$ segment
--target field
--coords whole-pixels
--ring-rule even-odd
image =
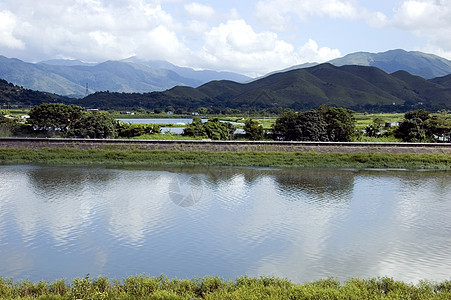
[[[422,154],[406,153],[402,154],[384,153],[326,153],[304,152],[257,152],[253,151],[239,152],[222,152],[179,150],[153,150],[125,149],[119,150],[113,145],[105,145],[102,149],[44,148],[40,150],[32,149],[10,149],[0,148],[0,164],[27,164],[32,163],[40,164],[103,165],[136,166],[230,166],[257,167],[305,167],[310,168],[314,167],[325,168],[392,168],[415,169],[451,169],[451,154]]]

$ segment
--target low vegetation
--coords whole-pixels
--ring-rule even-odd
[[[303,112],[296,112],[292,110],[286,110],[273,120],[254,120],[250,118],[227,118],[232,121],[240,121],[238,125],[233,125],[229,122],[211,116],[205,124],[198,116],[194,117],[192,123],[186,125],[183,136],[195,139],[229,140],[238,139],[256,140],[269,139],[291,141],[334,141],[341,142],[369,140],[374,141],[433,142],[441,141],[445,142],[451,140],[451,114],[445,110],[432,114],[424,110],[418,110],[410,111],[404,114],[403,120],[397,119],[398,127],[386,127],[387,118],[374,115],[371,119],[361,114],[357,120],[353,111],[346,109],[322,105],[318,108]],[[80,106],[55,103],[45,103],[34,107],[29,112],[29,116],[16,116],[5,110],[0,110],[0,136],[55,137],[100,138],[133,138],[157,135],[161,134],[161,125],[155,124],[132,124],[116,120],[109,112],[93,111],[86,111]],[[233,134],[238,127],[244,129],[245,135]],[[400,117],[400,115],[387,115],[388,119]]]
[[[170,279],[163,275],[158,277],[132,276],[127,278],[122,281],[116,280],[111,281],[105,277],[94,279],[88,277],[75,279],[70,283],[64,280],[58,280],[52,283],[42,281],[35,283],[28,281],[15,282],[0,277],[0,299],[47,299],[51,300],[66,299],[168,299],[174,300],[195,299],[221,299],[269,299],[273,300],[302,299],[345,299],[349,300],[380,299],[409,299],[413,300],[440,299],[451,299],[451,280],[437,283],[423,281],[416,285],[406,283],[386,277],[374,279],[350,279],[343,283],[331,278],[300,284],[295,284],[288,280],[271,277],[254,278],[245,276],[238,278],[234,281],[224,280],[218,277],[207,277],[188,280]]]
[[[144,150],[119,150],[112,145],[99,149],[86,150],[70,148],[33,150],[33,149],[0,149],[0,164],[24,164],[31,163],[87,165],[97,164],[119,166],[234,166],[257,167],[293,167],[346,168],[393,168],[416,169],[451,169],[451,156],[446,154],[402,154],[380,153],[325,153],[301,152],[228,152],[157,150],[148,151]]]

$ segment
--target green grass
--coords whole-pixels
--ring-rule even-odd
[[[130,149],[126,150],[120,150],[114,146],[105,146],[105,149],[93,149],[87,150],[67,148],[61,149],[45,149],[41,150],[23,149],[0,149],[0,164],[21,164],[32,163],[86,165],[98,164],[103,165],[150,166],[233,166],[266,167],[351,168],[393,168],[416,169],[451,169],[451,156],[444,154],[400,154],[378,153],[325,153],[321,154],[310,152],[298,152],[294,153],[278,152],[219,152],[197,151],[172,151],[154,150],[150,151]]]
[[[351,300],[378,299],[409,299],[413,300],[440,299],[451,299],[451,280],[437,283],[423,281],[416,285],[400,282],[387,277],[366,280],[360,279],[350,279],[343,283],[331,278],[308,283],[297,284],[285,279],[270,277],[253,278],[245,276],[232,281],[214,277],[197,278],[189,280],[169,279],[162,275],[158,277],[132,276],[121,281],[117,280],[110,281],[106,276],[93,279],[88,277],[75,279],[70,283],[64,280],[59,280],[52,283],[42,281],[35,283],[28,281],[15,282],[0,277],[0,299],[95,299],[169,299],[173,300],[192,299],[208,299],[212,300],[235,299],[268,299],[272,300],[301,299],[347,299]]]

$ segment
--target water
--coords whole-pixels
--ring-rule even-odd
[[[173,124],[182,125],[191,124],[193,119],[191,118],[153,118],[148,119],[117,119],[119,120],[127,123],[138,124]],[[202,119],[202,123],[208,121],[208,119]]]
[[[121,279],[127,276],[141,274],[157,276],[163,273],[172,278],[187,278],[217,275],[230,280],[245,274],[251,276],[272,275],[287,278],[296,282],[310,281],[331,276],[341,280],[353,277],[369,278],[387,276],[410,282],[451,279],[451,177],[449,172],[325,170],[229,169],[159,169],[151,170],[31,166],[0,166],[0,276],[16,280],[29,279],[33,281],[83,277],[88,273],[92,278],[100,275]]]
[[[191,124],[193,120],[192,118],[152,118],[148,119],[116,119],[127,123],[138,124],[169,124],[182,125]],[[244,123],[229,121],[220,121],[223,122],[227,122],[232,124],[233,125],[244,125]],[[204,118],[200,120],[204,123],[208,121],[208,119]]]

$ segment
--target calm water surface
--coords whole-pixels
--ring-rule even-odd
[[[0,166],[0,276],[13,279],[50,280],[101,275],[120,279],[130,275],[144,274],[157,276],[163,273],[172,278],[187,278],[217,275],[230,280],[245,274],[252,276],[273,275],[301,282],[332,276],[340,280],[355,277],[391,276],[399,280],[415,282],[421,279],[438,280],[451,279],[451,172],[324,170],[216,169],[183,170],[177,169],[139,170],[70,167]]]

